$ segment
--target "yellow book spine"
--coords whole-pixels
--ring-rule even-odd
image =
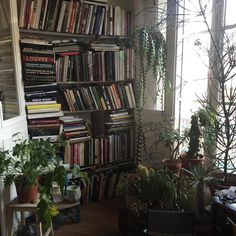
[[[27,107],[27,110],[42,109],[57,108],[61,109],[61,104],[57,103],[55,104],[48,104],[34,105],[29,105],[25,106]]]

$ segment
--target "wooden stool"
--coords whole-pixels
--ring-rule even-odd
[[[17,211],[21,213],[21,225],[24,225],[25,223],[24,212],[32,212],[35,214],[37,210],[37,205],[39,200],[35,203],[31,204],[33,203],[19,204],[17,201],[17,199],[14,199],[13,201],[8,204],[7,209],[8,221],[7,228],[8,236],[13,236],[14,234],[13,219],[13,215],[16,210],[17,213]],[[43,236],[47,236],[51,234],[52,236],[54,235],[53,230],[52,223],[51,225],[47,230],[46,232],[43,232],[41,223],[39,223],[38,231],[38,235]]]

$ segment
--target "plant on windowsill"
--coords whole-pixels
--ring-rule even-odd
[[[171,125],[165,122],[160,124],[160,130],[159,139],[162,144],[162,141],[167,148],[168,148],[169,154],[169,158],[167,159],[163,159],[163,165],[169,169],[177,173],[180,171],[182,165],[181,161],[179,157],[179,148],[187,138],[187,134],[185,130],[182,134],[181,134],[179,130],[173,128]]]
[[[188,151],[184,153],[183,152],[180,156],[182,162],[183,168],[191,170],[190,169],[197,165],[201,165],[205,158],[204,156],[203,149],[203,133],[204,125],[206,125],[206,121],[201,118],[200,118],[199,114],[202,114],[202,109],[201,111],[200,109],[201,113],[198,114],[198,112],[194,113],[191,117],[191,124],[190,128],[188,132]]]

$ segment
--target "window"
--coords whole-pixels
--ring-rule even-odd
[[[208,63],[209,61],[207,51],[210,47],[210,37],[207,31],[205,22],[199,12],[199,8],[198,1],[184,0],[179,2],[178,25],[177,57],[176,64],[176,76],[175,99],[175,126],[182,131],[190,125],[191,115],[199,108],[198,97],[200,97],[207,92],[208,78]],[[211,8],[212,4],[211,0],[203,0],[202,5],[207,5],[206,11],[209,17],[207,20],[208,24],[211,24]]]

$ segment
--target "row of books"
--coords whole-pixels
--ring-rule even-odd
[[[111,198],[115,196],[116,196],[116,187],[119,181],[120,173],[118,172],[114,172],[112,173],[100,173],[91,175],[90,178],[89,184],[83,188],[82,194],[82,198],[81,200],[83,204],[85,203],[96,202],[103,199],[107,198]]]
[[[80,52],[72,51],[58,55],[56,61],[56,68],[57,74],[56,79],[58,82],[77,81],[117,81],[129,79],[134,79],[134,54],[133,49],[129,48],[124,50],[110,51],[110,47],[106,46],[110,44],[104,44],[103,49],[99,49],[102,51],[90,51]]]
[[[104,110],[113,109],[132,108],[136,107],[132,84],[130,83],[120,83],[118,84],[96,85],[82,86],[78,86],[74,85],[73,87],[64,87],[60,86],[59,96],[63,111],[70,111],[72,112],[86,110]]]
[[[46,41],[45,42],[26,38],[27,39],[21,39],[21,45],[22,63],[23,77],[25,81],[48,82],[56,82],[79,81],[83,82],[88,81],[117,81],[129,79],[134,79],[134,52],[132,48],[121,49],[117,44],[92,44],[88,45],[89,48],[85,50],[76,40],[61,41],[57,42],[55,41],[50,43]]]
[[[101,165],[119,162],[130,160],[133,155],[133,148],[130,139],[133,135],[131,129],[127,129],[111,134],[106,137],[97,138],[89,140],[82,142],[72,143],[68,143],[68,144],[65,150],[65,163],[69,163],[72,167],[75,163],[82,167],[86,167],[96,165]]]
[[[118,6],[113,7],[113,6],[102,3],[82,0],[54,0],[56,1],[48,0],[21,0],[19,16],[19,27],[29,29],[36,29],[61,32],[67,32],[79,34],[112,35],[127,35],[130,33],[131,23],[131,13],[126,11]]]

